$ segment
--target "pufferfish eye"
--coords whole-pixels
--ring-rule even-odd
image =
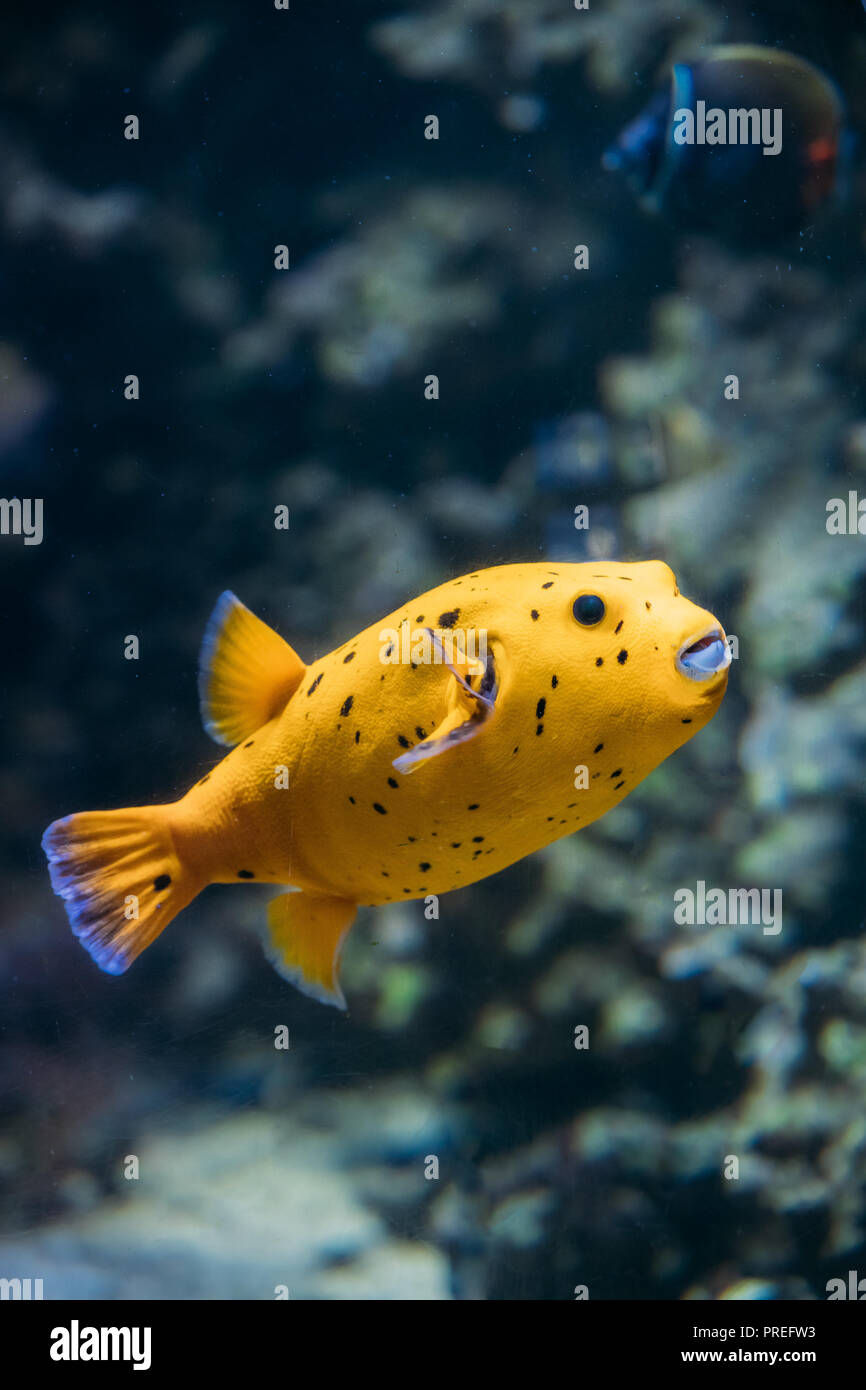
[[[582,625],[589,626],[597,625],[603,618],[605,614],[605,605],[601,597],[595,594],[587,593],[579,596],[574,602],[573,611],[576,621]]]

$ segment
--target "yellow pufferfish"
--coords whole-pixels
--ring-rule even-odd
[[[725,691],[731,651],[716,617],[682,597],[666,563],[507,564],[462,576],[425,593],[307,667],[289,645],[230,593],[221,595],[204,636],[199,675],[203,720],[210,735],[233,750],[176,803],[73,815],[52,823],[43,837],[54,891],[65,900],[73,930],[102,970],[120,974],[205,886],[245,881],[289,887],[268,904],[268,954],[281,974],[314,998],[346,1008],[337,975],[341,950],[359,905],[379,905],[446,892],[480,880],[600,818],[713,717]]]

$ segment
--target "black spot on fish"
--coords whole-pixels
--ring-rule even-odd
[[[386,871],[382,871],[382,876],[386,877],[390,877],[389,873]]]
[[[411,844],[412,843],[416,842],[416,837],[414,837],[410,835],[409,837],[408,835],[408,840]]]
[[[551,681],[551,685],[553,689],[557,688],[558,682],[558,677],[555,675],[553,675]]]
[[[380,803],[373,803],[373,809],[378,813],[382,815],[388,814],[386,810]]]
[[[342,706],[340,712],[341,717],[347,717],[353,705],[354,697],[351,695],[347,697]]]
[[[618,789],[626,784],[624,780],[616,784],[614,789]]]
[[[462,842],[452,842],[451,847],[456,849],[461,847]]]
[[[389,776],[387,780],[389,785],[393,788],[398,788],[399,784],[395,779]]]
[[[354,738],[355,743],[357,744],[360,742],[361,734],[361,730],[356,730]]]
[[[307,695],[310,696],[316,689],[322,680],[324,674],[322,671],[315,679],[307,691]]]
[[[389,644],[389,646],[385,649],[384,654],[385,658],[390,658],[393,653],[395,649],[393,644]]]
[[[538,620],[539,616],[538,610],[532,609],[530,615],[533,621]]]
[[[418,738],[422,740],[427,738],[426,732],[420,726],[416,726],[415,732]]]
[[[252,879],[256,876],[253,872],[245,869],[240,869],[237,874],[237,877],[243,879]]]
[[[604,746],[603,743],[599,743],[594,749],[593,752],[596,754],[603,750]]]
[[[628,651],[624,649],[617,654],[617,659],[620,665],[625,664],[628,657]]]
[[[154,881],[153,886],[156,891],[161,891],[167,888],[171,883],[171,877],[167,874],[160,874]]]
[[[691,718],[685,718],[680,721],[684,724],[689,724],[693,721],[692,720]]]
[[[411,747],[409,740],[402,735],[397,735],[397,741],[400,746],[407,749]]]
[[[610,775],[610,779],[621,776],[622,770],[621,768],[613,771]]]
[[[513,755],[516,755],[519,751],[519,746],[515,746],[513,750]]]
[[[349,799],[350,803],[354,805],[356,804],[355,798],[353,796],[349,795],[348,799]]]
[[[548,822],[552,822],[554,818],[553,816],[549,816],[546,818]]]
[[[472,839],[473,843],[480,843],[484,841],[484,836],[473,836]]]
[[[634,582],[628,577],[624,576],[620,576],[618,577],[626,582]]]
[[[596,659],[596,667],[601,667],[603,664],[603,658],[600,657]]]
[[[541,585],[542,589],[548,589],[553,586],[553,581],[549,581]]]
[[[618,624],[615,629],[615,635],[619,633],[623,625],[623,619]]]
[[[543,732],[544,727],[542,723],[538,723],[536,731],[536,736],[540,736]]]
[[[546,707],[546,702],[545,698],[540,698],[538,701],[536,711],[536,717],[539,721],[543,718]]]
[[[483,852],[483,851],[479,849],[473,852],[473,859],[479,857]]]
[[[420,623],[424,621],[424,615],[419,615],[415,620],[416,623]]]
[[[649,601],[645,601],[645,606],[647,610],[647,611],[651,611],[652,606],[650,602]]]
[[[242,746],[245,748],[253,747],[254,741],[255,740],[251,740]]]
[[[351,651],[345,656],[343,660],[343,664],[346,664],[356,657],[356,651]]]
[[[459,619],[460,613],[459,608],[445,612],[439,616],[438,623],[438,627],[449,629],[454,627]]]
[[[472,811],[479,808],[479,803],[472,803],[467,806],[468,811]]]
[[[410,894],[412,890],[409,888],[402,888],[404,889],[402,891],[406,894]]]
[[[426,862],[421,862],[419,865],[419,870],[423,873],[427,873],[431,867],[430,863]]]
[[[207,774],[199,781],[198,785],[203,785],[209,781],[211,774]]]

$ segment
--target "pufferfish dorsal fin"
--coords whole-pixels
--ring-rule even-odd
[[[487,656],[486,664],[464,652],[444,633],[444,640],[431,629],[426,629],[442,661],[454,678],[448,690],[446,715],[431,735],[404,754],[393,760],[393,766],[403,774],[410,774],[422,763],[474,737],[494,714],[498,685],[495,666],[492,655]],[[477,690],[469,682],[473,679],[477,680]]]
[[[205,631],[199,659],[199,693],[204,728],[217,743],[232,747],[265,724],[281,710],[303,678],[306,666],[289,645],[272,629],[255,615],[230,591],[225,591],[218,600]]]

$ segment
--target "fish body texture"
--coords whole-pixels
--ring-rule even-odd
[[[181,803],[193,838],[200,832],[212,846],[214,878],[233,883],[244,867],[262,880],[344,895],[359,903],[374,904],[444,892],[471,883],[600,818],[713,716],[722,690],[702,690],[675,670],[674,657],[684,642],[716,624],[714,617],[679,595],[673,573],[662,563],[629,565],[508,565],[465,576],[423,594],[308,667],[303,681],[280,715],[237,749]],[[473,737],[401,776],[392,764],[407,747],[417,745],[441,723],[455,679],[445,664],[411,662],[411,644],[396,642],[398,661],[384,660],[390,638],[407,622],[413,635],[426,626],[474,635],[492,653],[499,682],[494,716]],[[573,598],[584,589],[603,593],[606,615],[598,627],[582,629],[572,615]],[[588,788],[575,788],[579,767],[588,769]],[[280,767],[288,767],[288,788],[275,788]]]
[[[88,813],[56,823],[45,835],[56,890],[69,900],[73,927],[105,969],[122,969],[203,885],[213,882],[272,882],[296,889],[271,904],[272,956],[285,975],[320,999],[341,1003],[335,972],[340,949],[356,906],[422,898],[475,882],[598,819],[713,717],[725,690],[728,659],[709,675],[694,676],[680,655],[694,643],[718,647],[726,639],[715,617],[680,595],[673,572],[662,563],[512,564],[457,577],[412,600],[309,666],[229,594],[202,653],[204,720],[215,736],[238,745],[178,803],[159,809],[161,857],[150,862],[148,888],[161,902],[146,904],[151,925],[112,933],[90,909],[94,892],[104,908],[112,872],[107,848],[95,849],[102,824],[88,816],[120,817],[120,812]],[[297,943],[306,935],[327,960],[293,959]],[[261,650],[263,666],[247,680],[243,666]],[[139,855],[126,827],[127,859]],[[587,594],[590,622],[576,617]],[[130,885],[116,870],[115,894]]]

